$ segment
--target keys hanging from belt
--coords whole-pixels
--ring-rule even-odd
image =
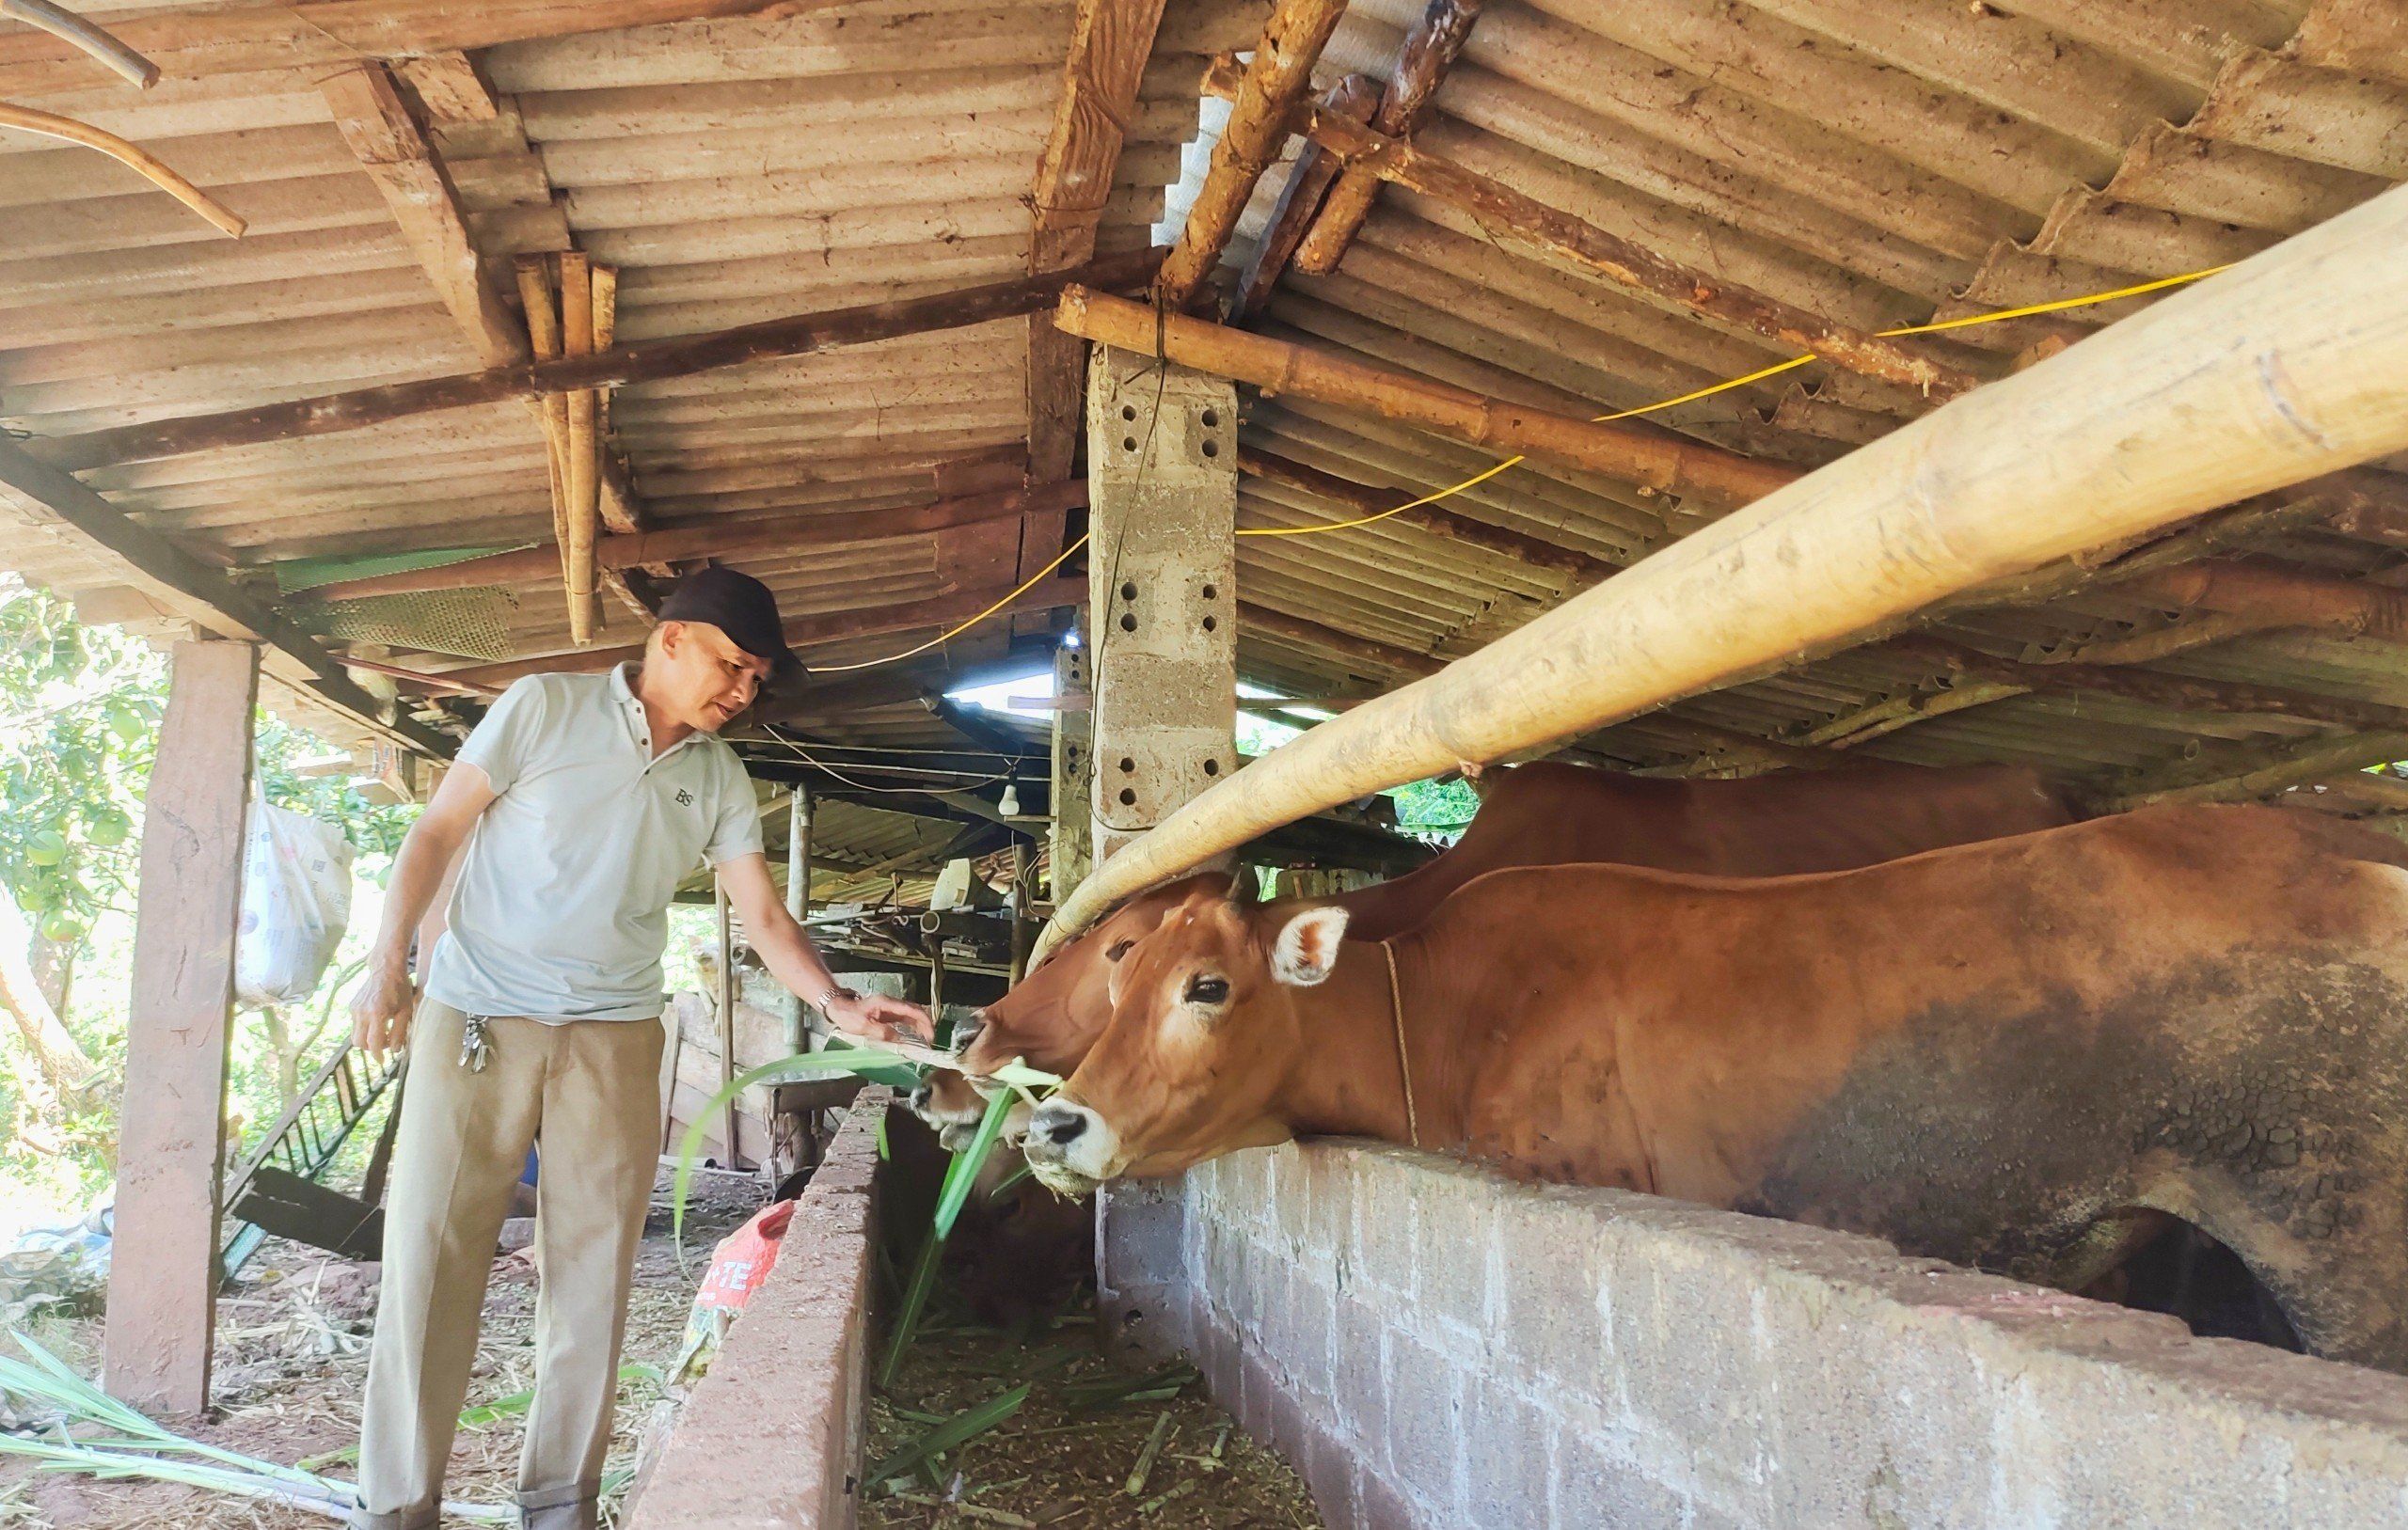
[[[459,1063],[462,1067],[471,1071],[483,1071],[494,1050],[487,1033],[488,1017],[471,1014],[466,1016]]]

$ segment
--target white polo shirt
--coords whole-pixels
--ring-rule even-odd
[[[429,997],[467,1013],[547,1019],[647,1019],[660,1014],[668,906],[679,882],[705,862],[717,866],[762,849],[757,805],[750,780],[731,747],[711,734],[696,731],[654,759],[645,713],[624,665],[604,675],[552,673],[524,677],[506,690],[462,747],[457,759],[482,767],[498,795],[473,830],[424,987]]]

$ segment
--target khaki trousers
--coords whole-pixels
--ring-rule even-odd
[[[535,1396],[526,1422],[517,1496],[526,1530],[586,1530],[594,1524],[611,1420],[629,1285],[658,1157],[660,1023],[592,1020],[552,1024],[519,1017],[489,1017],[487,1065],[473,1071],[460,1061],[466,1016],[428,1000],[415,1017],[385,1226],[381,1289],[364,1402],[359,1473],[361,1530],[431,1530],[437,1522],[443,1478],[476,1352],[482,1308],[498,1238],[531,1143],[542,1139],[535,1247],[541,1280],[535,1324]]]

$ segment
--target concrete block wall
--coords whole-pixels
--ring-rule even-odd
[[[729,1330],[718,1357],[677,1417],[665,1445],[620,1522],[630,1530],[851,1530],[857,1522],[859,1472],[867,1381],[866,1356],[880,1126],[893,1100],[891,1090],[870,1085],[858,1096],[797,1203],[773,1269]]]
[[[2408,1380],[2228,1341],[2196,1341],[2177,1322],[1901,1256],[1877,1241],[1626,1193],[1517,1185],[1466,1164],[1388,1147],[1328,1144],[1242,1153],[1202,1167],[1104,1220],[1103,1283],[1148,1296],[1148,1342],[1194,1353],[1217,1398],[1304,1472],[1330,1524],[1377,1530],[1621,1526],[1790,1530],[1810,1526],[2397,1526],[2408,1522]]]

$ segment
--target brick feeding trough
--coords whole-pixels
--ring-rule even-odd
[[[1907,1256],[1877,1240],[1621,1191],[1520,1185],[1457,1159],[1352,1142],[1239,1152],[1164,1183],[1112,1191],[1098,1237],[1105,1316],[1135,1348],[1191,1352],[1216,1400],[1300,1467],[1329,1525],[1371,1530],[1517,1530],[1529,1526],[1739,1527],[2219,1524],[2328,1530],[2408,1521],[2408,1380],[2231,1340],[2195,1338],[2178,1321]]]

